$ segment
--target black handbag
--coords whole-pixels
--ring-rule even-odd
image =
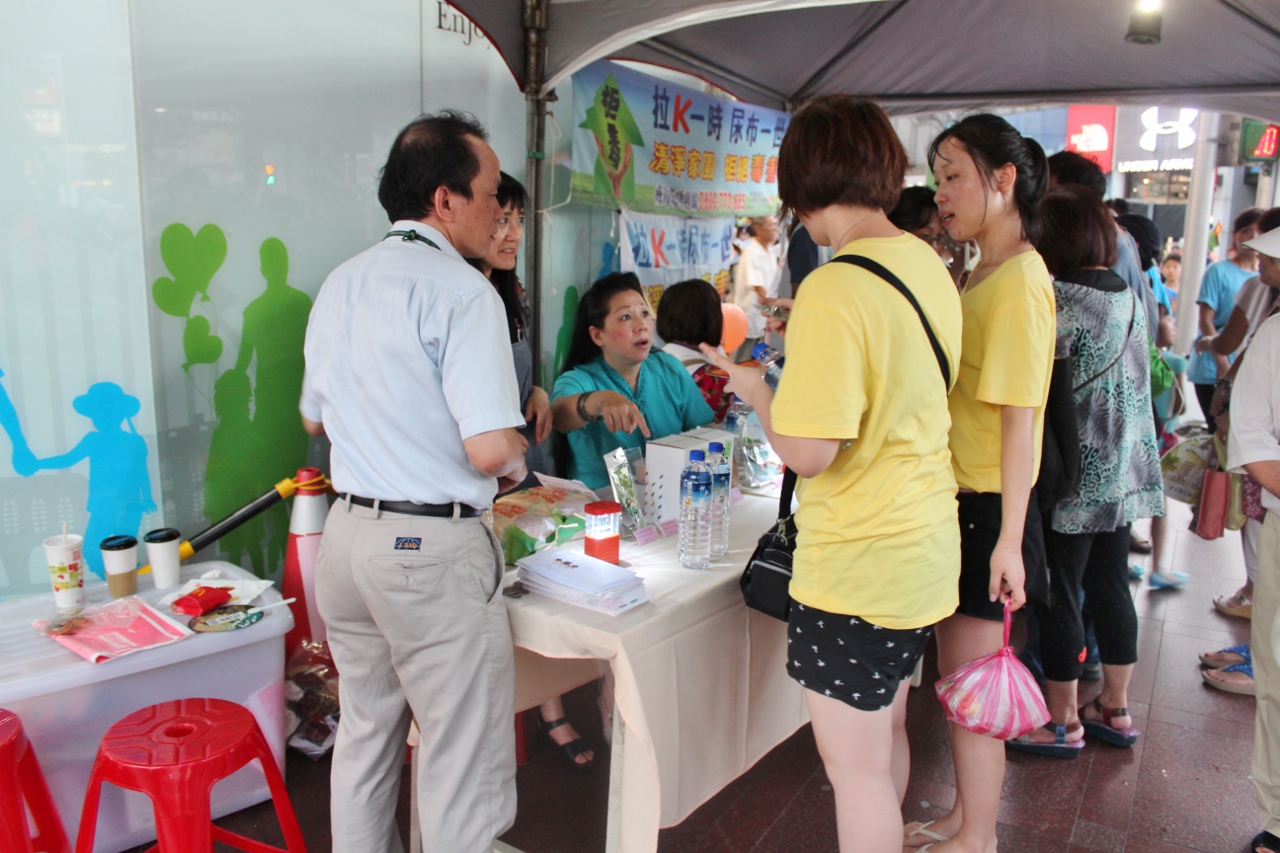
[[[783,621],[788,620],[792,602],[789,591],[798,530],[791,507],[797,477],[789,467],[783,475],[777,522],[760,539],[740,579],[740,585],[746,606]],[[861,267],[884,280],[900,292],[917,312],[938,362],[947,392],[951,389],[951,373],[943,350],[915,297],[895,275],[876,262],[862,256],[840,255],[832,260]]]
[[[779,504],[778,520],[774,526],[761,537],[740,579],[740,584],[745,604],[749,607],[785,622],[788,618],[792,601],[789,592],[789,586],[792,576],[792,564],[798,531],[791,508],[792,498],[797,478],[794,472],[789,468],[784,471]]]

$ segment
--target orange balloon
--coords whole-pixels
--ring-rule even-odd
[[[748,332],[748,319],[745,312],[737,305],[730,303],[722,303],[721,307],[723,319],[722,336],[722,344],[726,353],[732,354],[746,340]]]

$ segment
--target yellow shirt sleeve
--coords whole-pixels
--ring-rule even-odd
[[[771,409],[773,427],[779,433],[796,437],[838,439],[857,439],[867,403],[867,386],[865,340],[860,324],[844,308],[826,304],[819,300],[804,300],[797,304],[788,325],[785,367]],[[817,282],[808,282],[806,288],[819,286]]]
[[[1001,307],[988,318],[984,338],[984,354],[976,396],[978,400],[991,404],[1035,408],[1043,405],[1049,378],[1040,359],[1027,357],[1033,353],[1053,352],[1055,344],[1055,319],[1051,308],[1028,301],[1019,301]]]

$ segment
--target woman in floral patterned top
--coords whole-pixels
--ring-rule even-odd
[[[1130,522],[1163,514],[1162,478],[1152,422],[1146,320],[1126,282],[1110,271],[1116,255],[1115,228],[1099,197],[1087,188],[1069,184],[1050,191],[1040,205],[1045,231],[1036,246],[1053,276],[1057,309],[1058,356],[1072,359],[1082,470],[1078,490],[1049,510],[1046,542],[1051,576],[1052,606],[1037,607],[1049,708],[1055,723],[1083,723],[1086,732],[1116,745],[1129,746],[1138,738],[1127,707],[1127,688],[1137,656],[1137,618],[1127,580]],[[1080,608],[1082,588],[1093,613],[1104,673],[1102,693],[1095,701],[1077,710],[1077,682],[1086,651]]]

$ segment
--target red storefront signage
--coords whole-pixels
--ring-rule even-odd
[[[1075,151],[1097,162],[1104,172],[1108,173],[1112,172],[1116,110],[1115,106],[1083,105],[1072,105],[1068,107],[1067,126],[1067,150]]]

